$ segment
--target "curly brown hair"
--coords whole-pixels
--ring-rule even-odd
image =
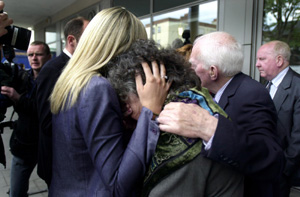
[[[141,62],[146,61],[150,66],[152,61],[156,61],[165,65],[166,70],[166,74],[168,77],[168,81],[173,81],[168,94],[174,94],[195,87],[201,90],[201,84],[200,80],[195,73],[183,56],[179,54],[173,49],[161,49],[156,45],[154,41],[146,40],[137,40],[128,51],[118,56],[109,62],[106,67],[107,71],[107,77],[110,82],[123,102],[127,100],[128,93],[133,93],[137,95],[136,89],[135,78],[136,74],[141,74],[144,84],[145,82],[145,75],[142,67]]]

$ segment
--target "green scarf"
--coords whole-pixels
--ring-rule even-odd
[[[202,147],[202,140],[198,138],[199,139],[194,139],[188,138],[165,132],[161,132],[156,148],[156,150],[149,167],[149,169],[145,176],[142,196],[148,196],[151,190],[164,178],[195,158],[196,156],[200,154]],[[206,88],[202,88],[200,91],[195,88],[182,92],[177,95],[168,98],[165,104],[172,102],[177,102],[192,103],[197,104],[203,108],[209,111],[211,115],[219,114],[224,116],[224,117],[228,118],[227,114],[214,102],[209,92]]]

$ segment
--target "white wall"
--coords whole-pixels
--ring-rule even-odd
[[[255,64],[255,57],[257,33],[256,34],[257,24],[257,0],[219,0],[219,17],[218,15],[219,22],[218,26],[220,31],[224,31],[229,33],[235,37],[243,46],[244,52],[244,59],[243,72],[251,76],[257,80]]]

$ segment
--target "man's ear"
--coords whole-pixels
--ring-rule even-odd
[[[209,71],[209,73],[211,80],[216,80],[218,77],[218,67],[215,66],[215,65],[211,65],[213,66],[210,66]]]
[[[68,45],[73,47],[77,45],[75,45],[76,43],[76,38],[72,35],[68,35],[67,38]]]
[[[278,55],[276,58],[276,61],[277,67],[282,67],[284,64],[284,59],[282,55]]]

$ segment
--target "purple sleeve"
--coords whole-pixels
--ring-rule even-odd
[[[125,196],[129,195],[137,184],[142,178],[150,161],[151,157],[154,153],[159,134],[159,129],[157,124],[152,119],[152,112],[144,107],[138,121],[137,127],[133,134],[129,143],[126,148],[123,138],[124,136],[122,123],[120,106],[116,94],[110,85],[105,79],[101,83],[97,85],[89,84],[88,88],[85,90],[84,99],[81,99],[81,106],[78,113],[79,114],[80,128],[84,137],[91,158],[101,178],[111,192],[115,196]]]

